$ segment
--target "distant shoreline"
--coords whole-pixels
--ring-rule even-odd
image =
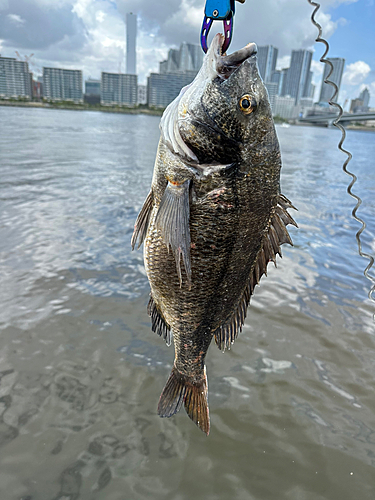
[[[95,111],[111,113],[136,114],[142,114],[160,116],[163,114],[164,109],[141,107],[131,108],[118,106],[118,107],[95,105],[91,105],[86,103],[82,104],[53,103],[38,102],[32,101],[16,101],[0,100],[0,106],[11,107],[21,107],[45,109],[58,109],[80,111]]]
[[[92,105],[85,103],[84,104],[50,103],[31,101],[16,101],[0,100],[0,106],[9,107],[23,107],[45,109],[55,109],[81,111],[93,111],[109,113],[126,114],[143,114],[153,116],[162,116],[164,109],[141,107],[136,107],[132,108],[123,106],[123,107]],[[375,127],[373,127],[362,125],[348,125],[344,128],[347,130],[355,130],[371,132],[375,132]],[[301,123],[295,120],[290,121],[274,117],[274,122],[277,124],[288,123],[292,125],[303,126],[314,126],[311,124],[305,123]]]

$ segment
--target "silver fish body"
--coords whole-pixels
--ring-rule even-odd
[[[161,123],[161,137],[156,158],[151,190],[135,224],[132,245],[144,243],[144,261],[151,288],[151,295],[148,311],[152,320],[152,329],[170,343],[172,331],[175,349],[174,367],[160,398],[158,412],[162,417],[171,417],[184,404],[189,417],[205,432],[209,434],[209,419],[205,357],[213,336],[220,349],[230,348],[242,327],[251,295],[270,261],[274,261],[282,243],[292,243],[286,228],[289,223],[296,225],[286,209],[293,206],[280,192],[279,184],[281,163],[280,152],[267,93],[257,69],[255,43],[229,56],[221,54],[222,36],[216,35],[196,78],[165,111]]]

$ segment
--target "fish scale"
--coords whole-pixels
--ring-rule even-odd
[[[196,78],[165,111],[161,123],[161,135],[150,193],[136,221],[132,244],[145,242],[144,251],[145,265],[151,288],[151,295],[148,310],[152,320],[152,329],[169,343],[172,333],[175,350],[174,367],[159,400],[158,412],[161,417],[170,417],[184,405],[189,416],[207,435],[210,429],[205,358],[213,337],[220,350],[229,349],[242,329],[250,299],[269,262],[275,260],[282,243],[292,243],[285,225],[295,223],[287,211],[293,205],[279,192],[281,157],[267,92],[259,75],[255,58],[256,46],[251,44],[229,56],[220,52],[224,40],[218,34],[214,39]]]

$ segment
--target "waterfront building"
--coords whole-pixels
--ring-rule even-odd
[[[336,84],[340,91],[340,87],[345,64],[345,59],[341,58],[327,58],[327,60],[331,62],[333,66],[333,71],[329,79],[331,81]],[[331,67],[327,64],[324,64],[324,70],[322,80],[321,92],[320,93],[319,102],[329,102],[334,94],[334,88],[330,85],[323,82],[326,80]],[[338,94],[334,100],[338,101]]]
[[[295,101],[296,105],[302,97],[308,97],[310,92],[311,76],[311,71],[310,71],[312,56],[312,52],[307,50],[292,50],[291,63],[286,76],[285,85],[283,89],[283,95],[286,96],[294,97]]]
[[[85,95],[88,96],[100,96],[101,90],[101,80],[100,80],[89,78],[89,79],[85,81]]]
[[[77,70],[43,67],[43,89],[44,97],[48,99],[58,101],[58,100],[79,102],[83,102],[82,81],[82,70]]]
[[[272,74],[275,70],[278,53],[278,49],[270,45],[265,46],[258,46],[257,57],[259,72],[264,82],[271,81]]]
[[[29,71],[28,63],[23,61],[19,61],[14,58],[2,57],[0,55],[0,98],[22,98],[31,99],[33,95],[33,90],[32,75]]]
[[[138,82],[137,75],[132,74],[110,73],[102,72],[101,77],[101,104],[106,105],[119,105],[134,106],[137,104],[138,92]]]
[[[283,68],[281,71],[280,82],[279,86],[279,90],[280,90],[278,95],[282,96],[286,96],[287,80],[288,76],[289,68]]]
[[[85,81],[85,89],[84,102],[93,105],[99,105],[100,103],[100,96],[101,82],[102,81],[90,78],[89,79]]]
[[[278,88],[278,84],[273,82],[265,82],[265,86],[267,90],[271,107],[272,111],[274,109],[275,103],[275,98],[277,94]]]
[[[152,72],[148,78],[147,93],[147,101],[149,106],[152,106],[164,108],[178,96],[182,88],[192,82],[196,75],[196,71],[187,71],[183,72],[167,73],[160,74]]]
[[[300,110],[299,106],[295,102],[295,98],[287,96],[275,96],[274,102],[273,115],[275,116],[279,116],[286,119],[294,119],[298,118]]]
[[[147,104],[147,85],[138,85],[138,96],[137,100],[138,104],[143,104],[141,105]]]
[[[353,113],[359,113],[368,112],[369,110],[369,105],[370,95],[369,91],[367,87],[365,87],[360,94],[358,98],[354,99],[351,100],[350,112]]]
[[[137,27],[137,15],[131,12],[126,15],[126,74],[136,75],[136,49]]]
[[[33,98],[39,101],[43,98],[43,78],[42,76],[38,76],[36,80],[33,79],[32,81],[33,85]]]

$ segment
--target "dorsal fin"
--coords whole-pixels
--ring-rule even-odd
[[[159,336],[163,337],[167,345],[170,346],[171,342],[171,329],[159,311],[151,294],[147,308],[148,313],[151,318],[152,326],[152,331],[157,333]]]
[[[282,258],[280,246],[284,243],[293,244],[289,234],[286,228],[287,223],[298,227],[294,220],[287,211],[286,208],[295,208],[291,203],[283,194],[278,195],[278,204],[270,219],[268,231],[264,236],[263,240],[252,270],[249,281],[243,293],[236,309],[231,318],[215,331],[215,341],[220,350],[230,349],[230,345],[233,344],[239,333],[242,329],[246,316],[248,306],[256,284],[258,284],[263,274],[267,274],[267,265],[271,261],[276,265],[276,254],[279,254]]]

